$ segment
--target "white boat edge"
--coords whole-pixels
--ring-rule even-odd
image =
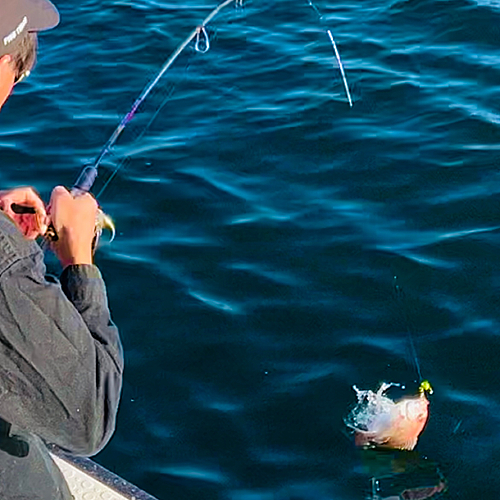
[[[159,500],[152,496],[108,470],[88,458],[72,456],[61,451],[52,449],[50,454],[52,458],[61,471],[67,482],[71,493],[76,500]]]

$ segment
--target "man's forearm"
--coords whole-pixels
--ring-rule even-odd
[[[72,452],[92,455],[105,444],[113,430],[120,392],[123,363],[122,349],[117,330],[110,319],[104,284],[96,266],[71,266],[62,274],[63,290],[59,284],[48,283],[44,277],[43,255],[34,245],[29,246],[13,232],[5,232],[0,217],[0,417]]]
[[[101,417],[97,416],[95,428],[92,437],[92,453],[96,452],[105,445],[113,433],[115,421],[121,390],[123,366],[123,352],[118,330],[112,321],[108,306],[105,285],[99,270],[95,265],[81,265],[66,266],[60,278],[62,287],[65,294],[78,311],[83,319],[95,341],[97,358],[96,359],[97,365],[96,370],[100,381],[96,386],[96,399],[101,405]]]

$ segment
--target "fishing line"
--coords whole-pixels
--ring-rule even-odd
[[[131,109],[122,119],[98,155],[93,165],[86,165],[81,171],[70,192],[74,196],[89,192],[94,184],[98,173],[98,168],[104,158],[111,150],[125,128],[134,117],[138,109],[166,72],[189,44],[196,38],[195,51],[206,54],[210,47],[206,26],[223,9],[234,2],[237,7],[243,6],[243,0],[225,0],[210,12],[208,16],[202,21],[201,25],[197,26],[175,50],[161,68],[156,76],[143,90],[133,104]],[[111,219],[100,208],[97,214],[93,246],[95,250],[103,229],[107,227],[112,231],[110,242],[114,238],[115,228]],[[56,242],[58,237],[52,223],[46,231],[42,249],[49,241]],[[35,213],[34,208],[13,204],[12,208],[15,213]],[[118,164],[111,176],[112,179],[127,159]],[[109,185],[109,179],[99,194]]]
[[[134,144],[140,141],[148,130],[159,114],[161,112],[172,96],[177,86],[173,86],[169,92],[148,123],[134,141]],[[96,199],[100,198],[103,193],[110,183],[114,178],[119,170],[130,163],[132,159],[131,155],[128,155],[120,160],[117,167],[113,170],[111,174],[105,182],[99,192],[95,195]]]
[[[322,20],[322,15],[318,8],[309,0],[307,0],[308,4],[314,9],[317,14],[320,20]]]
[[[410,318],[409,312],[407,306],[407,300],[404,292],[401,287],[397,283],[397,276],[394,276],[394,289],[396,294],[397,300],[405,303],[401,305],[405,319],[411,353],[419,379],[419,383],[423,381],[420,365],[414,341],[414,337],[413,332],[411,327]]]
[[[336,43],[330,29],[329,28],[326,32],[328,35],[333,47],[336,58],[338,63],[342,78],[345,90],[350,107],[354,106],[353,105],[344,69]],[[311,0],[307,0],[308,5],[315,11],[318,16],[320,21],[322,21],[323,17],[321,13],[315,4]]]

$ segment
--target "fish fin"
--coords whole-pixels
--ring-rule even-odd
[[[404,442],[400,449],[404,450],[408,450],[410,451],[414,449],[418,441],[418,437],[415,437],[415,438],[407,440],[408,441]]]
[[[389,438],[385,437],[378,437],[376,433],[365,432],[361,433],[362,432],[355,432],[355,442],[356,446],[361,447],[371,447],[382,446],[388,442]]]

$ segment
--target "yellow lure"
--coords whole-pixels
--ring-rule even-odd
[[[422,381],[419,387],[419,393],[421,394],[425,394],[427,391],[429,394],[433,394],[433,389],[428,380],[423,380],[425,381]]]

